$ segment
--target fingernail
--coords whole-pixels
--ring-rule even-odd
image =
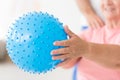
[[[53,44],[53,45],[57,45],[57,41],[56,40]]]
[[[53,61],[53,56],[52,59]]]
[[[49,54],[53,55],[54,53],[54,51],[50,51],[52,52]]]
[[[52,44],[57,45],[59,44],[59,41],[56,41]]]
[[[53,55],[52,51],[50,54]]]
[[[56,45],[56,42],[54,42],[53,45]]]
[[[52,59],[53,60],[55,60],[53,56]]]

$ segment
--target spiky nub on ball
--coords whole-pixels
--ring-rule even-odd
[[[67,39],[66,33],[64,31],[62,23],[59,22],[58,19],[54,18],[53,16],[48,14],[49,13],[37,12],[31,12],[33,13],[29,13],[25,14],[22,16],[9,28],[7,38],[7,47],[8,53],[11,59],[17,66],[25,71],[35,73],[42,73],[54,69],[57,64],[61,62],[61,60],[55,60],[53,61],[50,54],[51,50],[56,49],[61,47],[57,46],[53,46],[53,42],[59,40],[63,40]]]

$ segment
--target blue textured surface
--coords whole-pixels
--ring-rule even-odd
[[[7,38],[7,47],[8,53],[11,59],[17,66],[25,71],[33,73],[44,73],[55,68],[56,65],[62,61],[60,60],[55,60],[53,61],[50,54],[51,50],[56,49],[61,47],[59,46],[53,46],[53,42],[57,40],[63,40],[67,39],[67,36],[65,32],[64,31],[62,23],[60,23],[58,19],[54,18],[54,16],[47,14],[49,13],[35,12],[31,12],[33,13],[29,13],[25,14],[17,20],[16,20],[14,24],[9,28]]]

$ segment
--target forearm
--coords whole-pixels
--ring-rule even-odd
[[[91,14],[95,14],[95,12],[92,6],[91,5],[90,0],[76,0],[76,1],[81,12],[82,13],[86,16],[89,14],[87,13]]]
[[[119,69],[120,71],[120,46],[119,45],[105,44],[100,44],[90,43],[89,51],[89,55],[88,55],[85,57],[100,64],[106,67],[117,69]]]

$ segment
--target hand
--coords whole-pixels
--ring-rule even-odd
[[[63,63],[56,66],[60,66],[61,65],[62,68],[64,68],[64,69],[72,68],[73,66],[75,66],[75,64],[79,61],[80,61],[81,57],[80,58],[76,58],[76,59],[74,58],[74,59],[69,60],[69,62],[66,63],[66,62],[64,64]],[[63,65],[63,66],[62,66]]]
[[[58,56],[53,56],[52,59],[55,60],[60,60],[58,59],[65,60],[61,63],[57,65],[59,66],[63,66],[68,63],[70,63],[70,61],[73,61],[75,64],[77,60],[85,54],[87,53],[88,49],[88,43],[85,41],[81,39],[75,34],[71,31],[69,30],[67,26],[64,27],[66,33],[68,34],[69,38],[68,40],[58,41],[54,42],[54,45],[57,46],[64,46],[64,48],[57,49],[52,51],[51,54],[52,55],[56,55]]]
[[[89,26],[94,29],[96,29],[104,26],[105,25],[103,21],[99,16],[94,13],[90,13],[92,14],[88,14],[85,16],[88,23],[88,27]]]

